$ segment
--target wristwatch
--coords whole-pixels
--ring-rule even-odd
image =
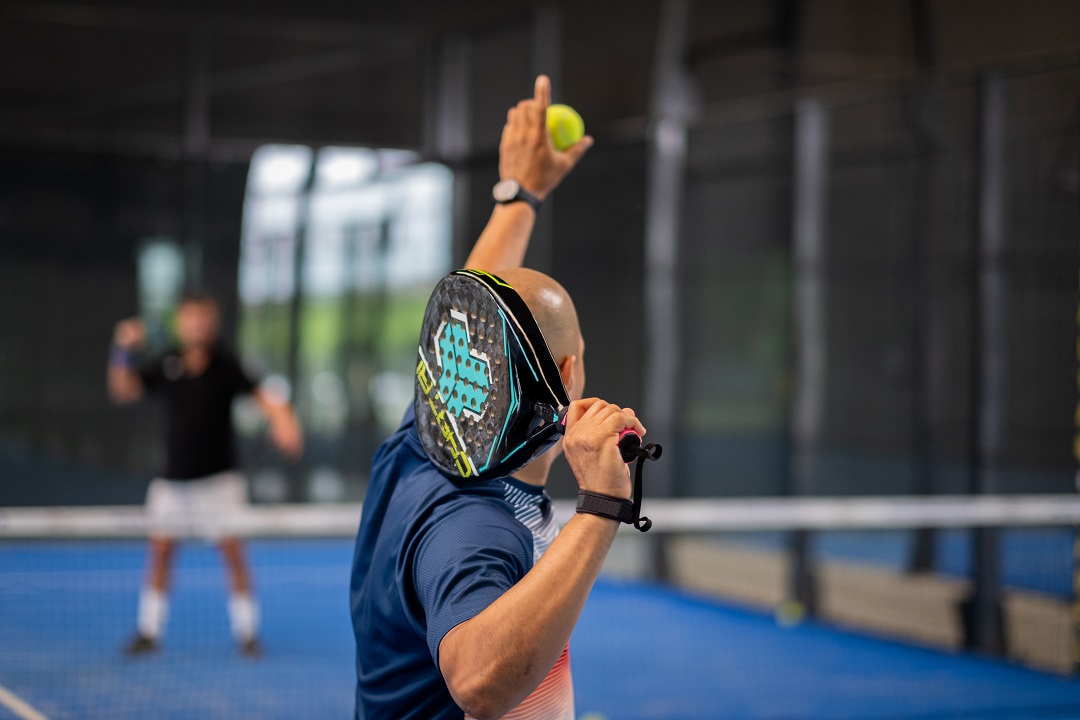
[[[518,201],[523,201],[528,204],[538,213],[540,209],[542,201],[537,197],[523,188],[517,180],[508,178],[500,181],[493,187],[492,196],[496,203],[503,204],[507,204]]]

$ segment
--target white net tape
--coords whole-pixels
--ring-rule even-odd
[[[1047,526],[1080,525],[1080,496],[1072,495],[912,496],[896,496],[813,498],[691,499],[645,499],[642,512],[654,520],[652,533],[729,532],[773,530],[832,530],[925,528],[956,528],[990,526]],[[208,529],[244,537],[350,537],[356,534],[362,506],[358,504],[253,506],[243,512],[171,523],[149,518],[141,506],[0,508],[0,538],[111,538],[142,537],[162,529],[179,536],[202,536]],[[564,522],[574,513],[574,502],[555,502],[556,515]]]

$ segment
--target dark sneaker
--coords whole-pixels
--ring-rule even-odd
[[[242,655],[248,658],[257,658],[262,656],[263,652],[261,644],[257,638],[252,638],[240,644],[240,651]]]
[[[138,656],[156,652],[161,648],[156,639],[147,637],[137,633],[134,638],[127,643],[124,647],[124,653],[128,656]]]

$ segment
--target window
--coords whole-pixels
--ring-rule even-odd
[[[264,146],[253,156],[245,205],[239,276],[241,353],[261,367],[272,384],[292,397],[307,435],[303,477],[286,482],[277,474],[256,473],[253,487],[257,498],[337,500],[360,495],[372,452],[384,436],[396,428],[412,396],[411,373],[421,318],[432,287],[451,267],[452,173],[445,166],[419,162],[414,152],[332,147],[315,151],[303,146]],[[257,417],[240,424],[257,456],[262,455]]]

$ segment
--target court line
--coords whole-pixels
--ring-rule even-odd
[[[48,720],[48,718],[33,707],[28,703],[1,685],[0,686],[0,704],[12,711],[16,716],[22,720]]]

